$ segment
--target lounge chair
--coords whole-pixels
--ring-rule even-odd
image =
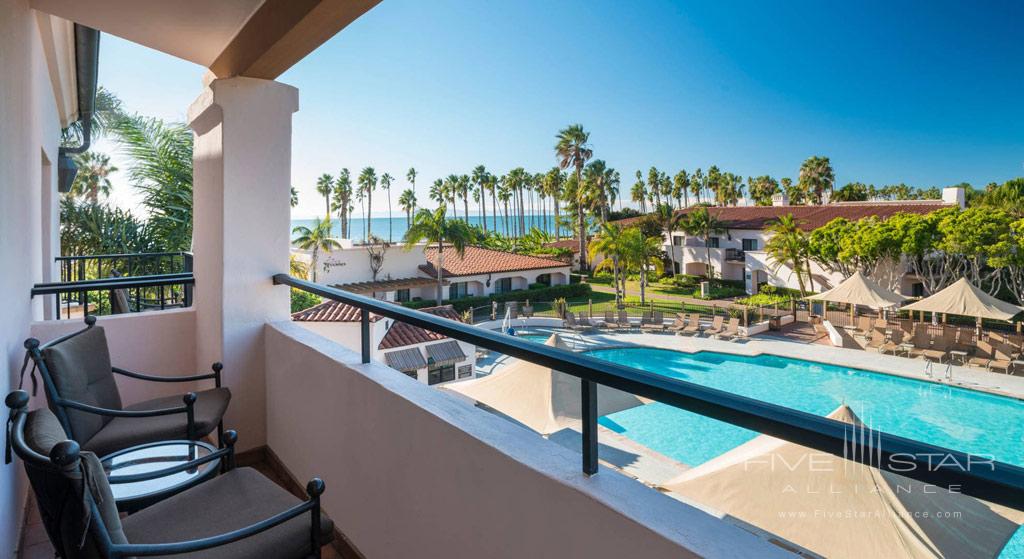
[[[984,340],[979,340],[976,345],[975,354],[968,361],[968,365],[982,367],[988,369],[989,364],[995,357],[995,351],[991,344]]]
[[[704,330],[703,329],[703,333],[711,336],[716,336],[724,331],[723,324],[724,317],[720,316],[715,316],[710,327]]]
[[[623,328],[628,329],[632,328],[627,312],[623,309],[618,311],[618,325]]]
[[[872,329],[872,318],[865,316],[858,317],[856,336],[866,339],[871,335]]]
[[[642,330],[648,332],[660,332],[665,330],[667,326],[664,322],[664,316],[662,311],[653,311],[647,321],[646,326],[642,327]]]
[[[528,318],[533,316],[534,310],[533,306],[523,306],[522,311],[523,316]]]
[[[974,337],[974,330],[969,328],[958,328],[960,327],[954,329],[956,333],[956,337],[954,342],[952,345],[952,349],[969,352],[975,350]]]
[[[894,356],[899,350],[900,346],[903,342],[904,333],[901,329],[893,330],[889,340],[880,345],[878,348],[879,353],[892,353]]]
[[[232,431],[224,432],[225,446],[211,454],[182,465],[195,467],[220,458],[226,472],[128,516],[121,516],[99,458],[68,439],[56,415],[45,407],[28,413],[28,392],[16,391],[6,396],[6,405],[11,409],[8,445],[24,463],[46,532],[57,556],[69,559],[101,557],[160,556],[195,557],[239,558],[260,556],[287,559],[320,557],[321,547],[333,539],[334,524],[319,508],[325,484],[314,477],[306,486],[307,499],[299,499],[254,469],[234,467],[234,444],[238,436]]]
[[[685,328],[686,324],[686,318],[685,314],[681,313],[677,313],[676,316],[671,325],[668,326],[668,330],[677,333],[681,331]]]
[[[691,313],[689,316],[689,321],[686,327],[681,333],[685,335],[695,335],[699,334],[701,330],[700,317],[700,313]]]
[[[884,330],[876,327],[871,330],[870,338],[867,340],[866,349],[875,349],[881,353],[882,349],[886,342],[886,335]]]
[[[222,419],[232,396],[228,388],[220,386],[222,365],[214,362],[211,373],[188,376],[154,376],[113,367],[104,328],[96,325],[96,316],[85,317],[86,328],[44,344],[33,338],[26,340],[25,345],[42,377],[47,401],[66,433],[84,449],[101,456],[141,444],[176,439],[196,440],[216,431],[219,439],[223,429]],[[144,381],[168,383],[213,380],[216,387],[177,396],[167,396],[125,406],[115,379],[115,374]]]
[[[1012,347],[1007,342],[998,342],[994,344],[994,359],[990,360],[987,366],[989,370],[996,370],[1005,373],[1010,373],[1014,361],[1016,357],[1016,353]]]
[[[927,352],[931,352],[931,338],[926,325],[921,324],[914,328],[914,333],[911,342],[913,346],[909,353],[909,357],[929,357]]]
[[[607,309],[604,313],[604,318],[603,327],[610,329],[616,329],[620,327],[616,322],[612,311]]]
[[[641,315],[640,323],[639,324],[642,330],[643,329],[651,324],[652,324],[652,311],[643,311]]]
[[[739,336],[739,319],[734,317],[730,319],[725,329],[716,337],[723,340],[733,340]]]
[[[795,311],[795,322],[801,322],[805,323],[810,322],[811,317],[809,311],[801,310]]]

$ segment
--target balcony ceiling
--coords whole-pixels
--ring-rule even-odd
[[[207,67],[218,77],[243,76],[274,79],[379,2],[375,0],[179,0],[172,2],[125,0],[31,0],[32,8],[52,14]]]

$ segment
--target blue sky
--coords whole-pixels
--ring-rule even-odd
[[[627,191],[635,171],[654,165],[671,173],[713,165],[743,175],[796,176],[801,161],[812,154],[830,156],[840,185],[850,181],[927,186],[969,182],[978,186],[1024,175],[1024,47],[1019,28],[1024,18],[1023,2],[861,2],[759,1],[645,2],[518,0],[511,2],[386,0],[278,79],[300,89],[300,110],[294,118],[293,181],[301,196],[295,217],[313,216],[322,206],[312,187],[317,176],[347,167],[354,173],[368,164],[399,178],[396,188],[404,188],[407,167],[417,167],[420,201],[435,178],[483,164],[496,173],[521,165],[534,172],[552,167],[554,135],[562,126],[579,121],[590,131],[595,155],[620,171]],[[104,35],[99,80],[135,111],[181,121],[190,102],[198,95],[204,68]],[[121,178],[115,178],[115,202],[131,207],[135,200]]]

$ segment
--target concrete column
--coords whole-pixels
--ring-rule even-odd
[[[214,360],[224,362],[224,382],[234,396],[225,419],[226,427],[238,429],[241,449],[263,445],[266,441],[266,398],[263,341],[263,326],[267,321],[286,320],[289,315],[289,290],[272,288],[272,274],[287,271],[289,250],[292,115],[298,108],[298,89],[272,81],[239,77],[213,80],[189,109],[189,123],[194,132],[194,254],[197,369],[206,371]]]

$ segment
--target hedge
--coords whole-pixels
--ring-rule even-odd
[[[583,282],[535,289],[519,290],[485,296],[468,297],[452,300],[444,300],[443,304],[450,304],[459,312],[476,307],[487,306],[493,301],[501,302],[510,301],[523,301],[528,300],[532,302],[551,301],[560,298],[570,299],[580,297],[588,297],[591,293],[591,286]],[[408,308],[419,309],[436,306],[436,300],[432,299],[406,302],[402,304]]]

